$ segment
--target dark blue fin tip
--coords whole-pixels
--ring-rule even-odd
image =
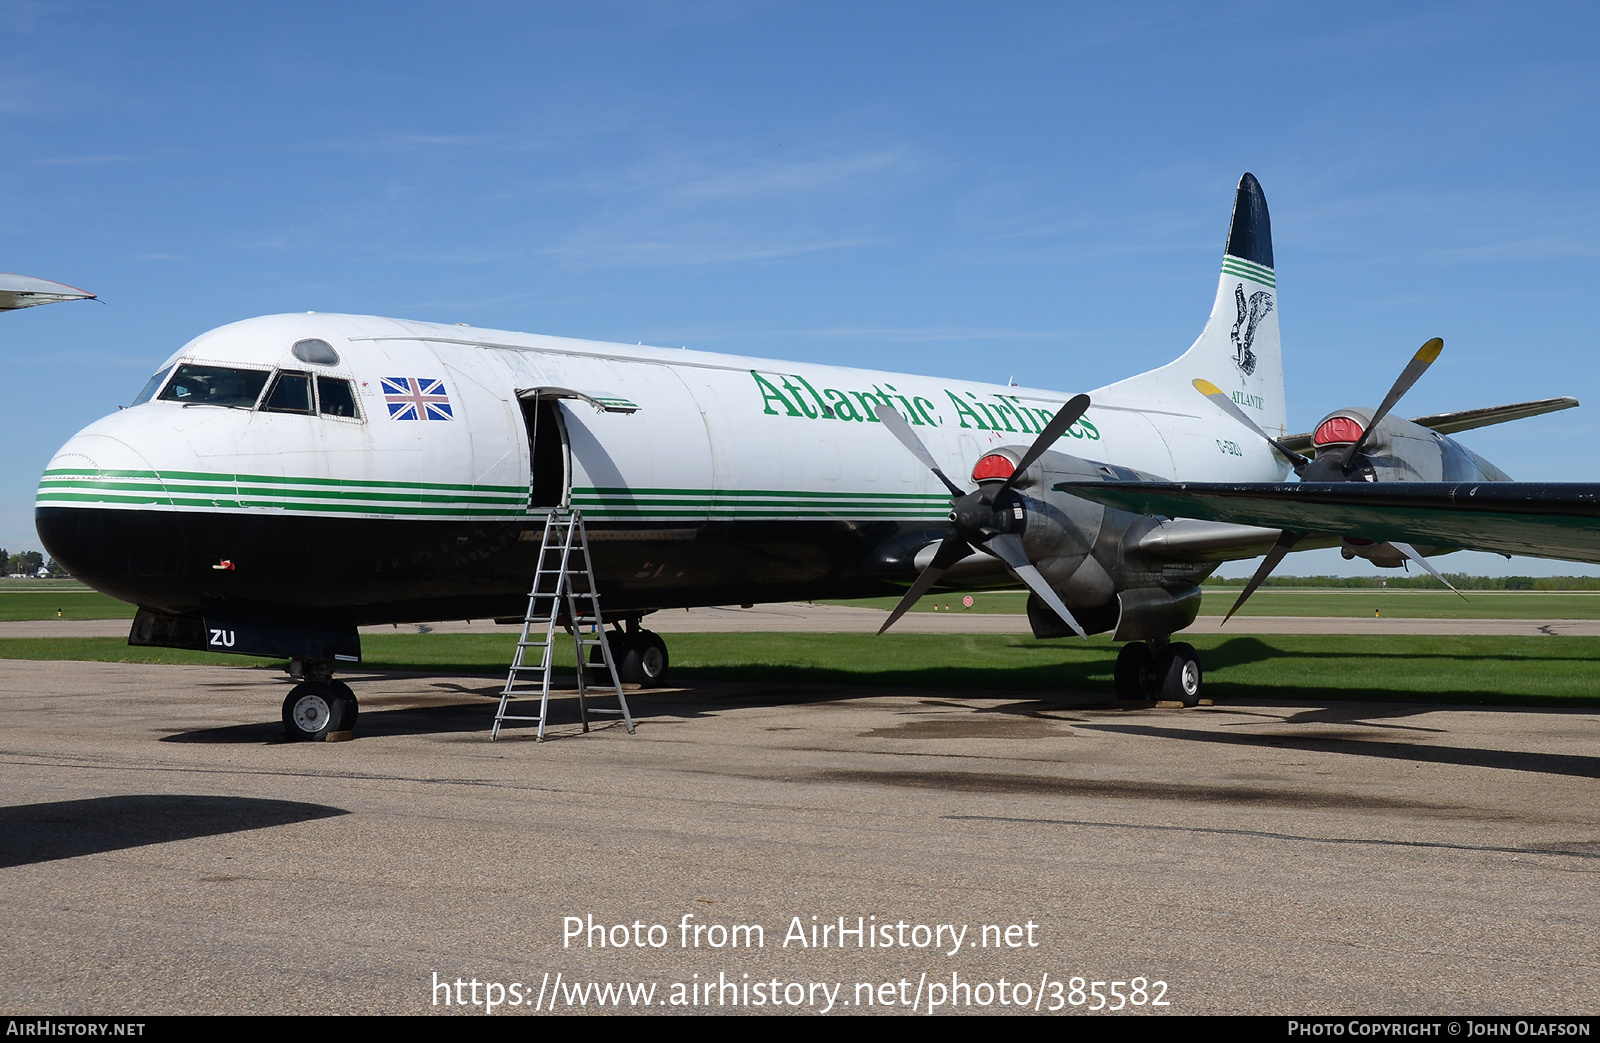
[[[1259,183],[1253,174],[1246,172],[1239,182],[1229,235],[1225,250],[1226,254],[1269,268],[1274,268],[1269,214],[1264,194]]]

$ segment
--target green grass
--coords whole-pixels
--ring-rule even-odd
[[[1600,707],[1596,662],[1600,657],[1600,638],[1384,636],[1203,636],[1192,638],[1206,672],[1206,694],[1215,698],[1468,702],[1533,706]],[[741,633],[669,635],[674,676],[680,680],[847,684],[919,689],[942,688],[1038,692],[1109,692],[1117,647],[1103,636],[1090,641],[1039,641],[1023,635],[903,635]],[[510,634],[395,634],[364,637],[362,670],[420,670],[504,675],[516,637]],[[274,666],[282,663],[206,653],[128,647],[118,638],[91,639],[0,639],[0,658],[55,659]]]
[[[1600,619],[1600,592],[1472,591],[1465,600],[1446,591],[1351,589],[1314,590],[1265,588],[1257,591],[1240,614],[1247,616],[1276,616],[1371,617],[1375,610],[1385,617],[1409,618]],[[69,580],[0,580],[0,621],[58,619],[107,619],[133,618],[135,608]],[[993,614],[1024,614],[1027,594],[1021,591],[972,592],[973,607],[963,608],[961,594],[925,596],[912,611],[944,611]],[[1202,602],[1201,615],[1223,615],[1237,597],[1237,589],[1208,585]],[[818,602],[890,610],[898,601],[897,597]]]
[[[1506,619],[1600,619],[1600,592],[1573,592],[1473,591],[1464,599],[1447,591],[1349,589],[1345,590],[1261,589],[1254,593],[1239,616],[1371,617],[1376,610],[1381,616],[1399,618]],[[962,595],[927,595],[912,611],[949,611],[953,613],[1020,614],[1026,611],[1026,593],[1021,591],[990,591],[970,594],[975,604],[969,609],[962,606]],[[1238,590],[1224,587],[1206,587],[1200,615],[1224,615],[1238,597]],[[896,597],[819,602],[823,603],[889,610],[897,603]]]
[[[74,580],[26,580],[4,579],[0,581],[0,621],[37,620],[62,618],[71,619],[109,619],[132,618],[136,611],[133,606],[101,594]]]

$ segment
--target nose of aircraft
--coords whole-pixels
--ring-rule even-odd
[[[36,528],[47,553],[75,577],[97,589],[126,601],[140,603],[143,599],[129,581],[137,575],[160,571],[159,563],[151,559],[149,537],[133,519],[135,515],[150,515],[148,508],[171,502],[153,465],[135,445],[121,413],[91,425],[68,441],[53,457],[42,476],[36,498]]]

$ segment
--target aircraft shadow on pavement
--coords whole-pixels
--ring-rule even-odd
[[[1348,662],[1353,654],[1345,648],[1316,651],[1301,649],[1286,652],[1254,637],[1241,637],[1225,641],[1214,647],[1201,649],[1206,668],[1212,670],[1276,659],[1298,659],[1341,662]],[[1414,649],[1396,652],[1385,652],[1366,645],[1358,654],[1362,660],[1469,662],[1501,661],[1535,664],[1543,662],[1571,663],[1571,655],[1534,655],[1520,649],[1501,653],[1470,653],[1448,649],[1435,652],[1418,651]],[[1552,643],[1551,648],[1563,647]]]
[[[486,740],[491,730],[503,681],[477,687],[440,680],[432,692],[410,696],[384,696],[376,686],[355,688],[362,704],[355,732],[356,740],[384,736],[429,735],[480,733]],[[177,732],[161,737],[162,742],[212,744],[273,744],[285,739],[282,720],[275,720]],[[636,722],[664,716],[680,719],[704,716],[711,708],[700,694],[669,690],[662,692],[627,692],[630,711]],[[582,727],[575,691],[552,691],[547,729],[555,729],[557,734],[547,734],[547,741]],[[617,714],[602,712],[616,707],[614,695],[592,691],[588,698],[591,730],[622,725]],[[509,712],[523,714],[537,713],[538,696],[517,698]],[[537,726],[530,721],[505,721],[501,734],[518,735]],[[475,696],[474,701],[439,703],[439,699],[463,696]]]
[[[1084,729],[1226,745],[1319,752],[1410,761],[1418,763],[1440,763],[1586,778],[1600,778],[1600,757],[1446,746],[1407,742],[1387,742],[1351,737],[1323,735],[1287,736],[1281,734],[1253,735],[1108,722],[1078,726]]]
[[[127,795],[0,808],[0,868],[19,866],[162,843],[293,824],[348,814],[346,810],[329,806],[283,800],[222,796],[178,795]]]

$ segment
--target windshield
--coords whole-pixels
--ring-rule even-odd
[[[269,375],[266,371],[237,369],[203,365],[185,364],[177,367],[177,372],[159,396],[160,400],[197,404],[238,407],[248,409],[254,406]]]
[[[160,387],[172,370],[173,366],[168,366],[151,377],[137,396],[130,405],[130,408],[148,401]]]
[[[312,394],[309,374],[304,373],[282,372],[278,377],[262,406],[262,411],[269,412],[312,413]]]

